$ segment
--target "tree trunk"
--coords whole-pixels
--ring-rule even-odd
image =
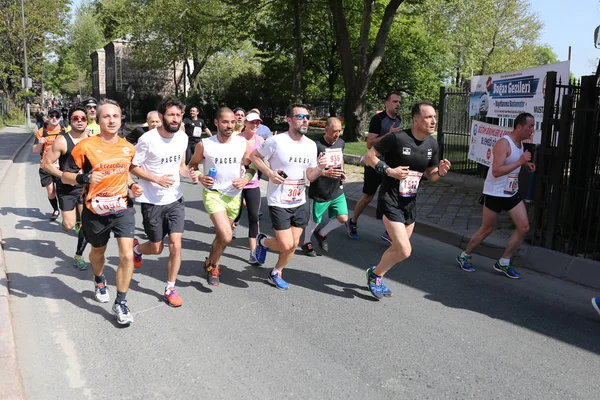
[[[294,26],[293,33],[295,45],[296,53],[293,77],[293,87],[295,102],[302,103],[302,84],[303,62],[303,55],[301,31],[300,6],[301,0],[292,0]]]

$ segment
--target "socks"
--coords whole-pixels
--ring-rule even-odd
[[[500,258],[499,262],[501,263],[499,264],[506,266],[510,265],[510,259],[504,258]]]
[[[463,251],[460,256],[463,257],[464,257],[468,258],[472,256],[471,254],[468,254],[464,251]]]
[[[94,279],[95,283],[105,283],[106,281],[105,276],[103,275],[99,276],[94,276]]]
[[[127,292],[118,292],[117,290],[117,297],[116,295],[115,303],[121,303],[126,302],[126,298]]]
[[[166,286],[166,290],[167,294],[170,293],[170,288],[174,288],[175,286],[175,282],[171,282],[167,281]]]
[[[87,241],[85,237],[82,229],[81,228],[78,234],[78,241],[77,246],[76,255],[81,256],[83,253],[87,244]]]
[[[53,208],[54,211],[58,211],[58,201],[56,197],[52,199],[48,199],[50,203]]]
[[[271,276],[278,276],[280,273],[280,271],[274,268],[271,272]]]
[[[143,254],[139,252],[138,249],[139,244],[133,247],[133,249],[134,253],[137,255],[141,255]]]
[[[311,242],[312,234],[313,236],[314,231],[318,225],[319,224],[315,222],[311,219],[308,224],[305,230],[304,244],[307,243]]]
[[[339,222],[336,218],[330,220],[329,221],[324,228],[323,228],[318,232],[323,236],[327,236],[330,232],[339,227],[343,226],[344,224]]]

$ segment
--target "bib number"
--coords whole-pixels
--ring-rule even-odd
[[[327,162],[327,167],[332,168],[341,168],[343,159],[343,155],[342,150],[338,148],[334,149],[329,149],[329,148],[325,150],[325,154]]]
[[[202,135],[202,129],[199,127],[194,127],[193,133],[193,137],[201,137]]]
[[[91,203],[93,210],[99,215],[105,215],[116,214],[126,210],[127,206],[126,202],[122,196],[114,196],[110,197],[96,197],[92,198]]]
[[[518,180],[519,174],[517,173],[509,173],[506,185],[504,189],[504,193],[514,195],[518,190]]]
[[[282,185],[281,203],[287,205],[300,204],[304,199],[305,182],[303,178],[300,180],[286,180]]]
[[[414,171],[410,170],[408,176],[404,179],[399,181],[399,195],[402,197],[415,197],[417,194],[418,187],[423,174],[422,172]]]

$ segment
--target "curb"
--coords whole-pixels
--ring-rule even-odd
[[[8,283],[3,246],[2,232],[0,230],[0,372],[0,398],[7,400],[11,399],[24,399],[24,393],[21,376],[19,371],[12,322],[12,314],[10,309]]]

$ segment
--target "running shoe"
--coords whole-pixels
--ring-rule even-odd
[[[600,298],[598,297],[591,299],[591,302],[595,310],[600,314]]]
[[[178,293],[174,287],[171,287],[167,289],[166,288],[163,296],[168,305],[172,307],[180,307],[182,304],[182,300],[179,296]]]
[[[79,234],[79,232],[81,229],[81,222],[76,222],[75,226],[74,227],[76,233]]]
[[[210,264],[208,259],[205,260],[204,268],[207,274],[207,281],[209,285],[214,286],[218,286],[220,282],[219,276],[220,274],[219,267],[218,265]]]
[[[375,275],[372,271],[376,268],[374,266],[367,269],[366,272],[367,284],[371,293],[375,298],[380,299],[384,297],[383,292],[383,285],[382,287],[383,278]]]
[[[258,263],[256,256],[254,252],[250,252],[249,261],[248,259],[249,264],[253,265],[257,265]]]
[[[320,231],[316,231],[314,235],[319,245],[323,251],[328,252],[329,250],[327,236],[322,236],[320,233]]]
[[[357,228],[357,223],[353,222],[352,219],[349,219],[346,224],[348,232],[348,235],[351,239],[356,240],[360,237],[358,237]]]
[[[51,213],[50,221],[56,221],[60,214],[60,211],[58,210],[54,210],[52,214]]]
[[[473,272],[476,270],[475,269],[472,265],[472,256],[466,256],[462,253],[458,256],[457,256],[456,260],[462,270],[469,272]]]
[[[235,223],[232,227],[232,239],[236,239],[236,230],[237,226]]]
[[[268,248],[260,243],[260,242],[268,237],[264,233],[259,233],[256,238],[256,243],[257,241],[255,252],[256,259],[258,263],[258,264],[263,265],[265,262]]]
[[[122,325],[130,325],[134,320],[132,315],[125,301],[123,301],[119,303],[114,303],[112,310],[115,314],[117,319],[117,322]]]
[[[381,283],[382,289],[382,293],[384,297],[391,297],[393,296],[393,292],[387,287],[382,278]]]
[[[514,268],[511,264],[507,266],[503,265],[498,261],[494,264],[494,268],[496,271],[504,273],[507,277],[514,279],[519,279],[521,276]]]
[[[313,246],[311,242],[310,242],[303,244],[301,247],[304,254],[311,257],[316,257],[317,255],[317,254],[314,250]]]
[[[83,271],[87,270],[88,269],[88,265],[87,264],[84,260],[82,256],[75,255],[74,260],[74,265],[78,270]]]
[[[385,241],[389,244],[392,244],[392,240],[386,230],[382,235],[381,238],[381,239]]]
[[[134,250],[134,267],[137,268],[141,268],[143,263],[142,256],[141,254],[137,254]],[[134,248],[139,245],[139,241],[138,240],[134,238]]]
[[[96,283],[94,280],[95,288],[95,299],[99,302],[101,303],[105,303],[109,302],[110,298],[106,284],[106,281],[100,283]]]
[[[269,272],[268,281],[268,283],[274,286],[278,289],[284,290],[288,289],[289,286],[287,282],[281,278],[281,272],[274,274],[271,272]]]

